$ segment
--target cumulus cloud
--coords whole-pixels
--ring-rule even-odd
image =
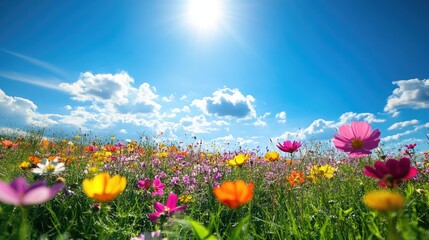
[[[220,117],[234,117],[242,119],[248,119],[256,117],[256,112],[253,103],[256,100],[250,95],[245,96],[237,89],[224,88],[214,92],[212,97],[204,97],[203,99],[199,99],[193,100],[191,106],[195,106],[201,109],[205,114],[209,115],[213,114]]]
[[[405,132],[398,133],[393,135],[387,136],[381,139],[383,141],[399,140],[399,139],[403,137],[419,131],[424,128],[429,128],[429,122],[424,124],[419,125],[415,125],[413,129],[405,131]]]
[[[278,119],[279,119],[278,122],[281,123],[285,123],[286,121],[286,112],[283,111],[278,113],[274,116]]]
[[[395,123],[391,125],[388,129],[389,130],[401,129],[407,127],[411,125],[415,125],[419,123],[419,121],[415,119],[412,120],[400,122]]]
[[[416,79],[411,79],[409,80],[405,80],[395,81],[392,83],[398,86],[388,98],[384,111],[390,113],[394,116],[399,116],[399,109],[407,108],[418,109],[429,108],[429,79],[422,80]]]
[[[376,118],[374,114],[370,113],[360,113],[346,112],[340,116],[340,120],[339,124],[349,123],[353,121],[364,121],[371,124],[372,123],[378,123],[385,122],[385,119],[380,119]]]
[[[196,134],[197,133],[206,133],[218,130],[220,126],[226,125],[230,125],[226,121],[220,120],[208,121],[204,115],[200,115],[191,117],[187,116],[180,119],[180,124],[185,130]]]
[[[7,124],[11,123],[22,126],[27,125],[31,125],[43,127],[46,127],[57,123],[54,120],[50,119],[49,115],[37,113],[37,106],[31,101],[27,99],[18,97],[9,96],[0,88],[0,108],[1,116],[0,120],[3,124]]]
[[[128,75],[129,74],[123,71],[116,74],[93,74],[89,72],[82,73],[77,81],[73,83],[61,83],[59,86],[64,90],[68,92],[72,95],[72,99],[77,101],[84,102],[100,103],[113,106],[119,111],[123,113],[132,112],[137,112],[148,113],[157,111],[162,107],[153,100],[158,97],[156,94],[156,89],[150,87],[149,83],[143,83],[137,88],[133,87],[134,79]]]

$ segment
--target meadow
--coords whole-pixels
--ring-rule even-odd
[[[70,137],[60,136],[47,136],[41,131],[30,131],[25,135],[3,133],[1,137],[0,156],[0,239],[363,239],[429,239],[429,152],[414,152],[414,143],[395,148],[380,145],[380,133],[372,130],[368,124],[362,122],[340,127],[339,132],[333,139],[334,145],[315,141],[301,142],[290,139],[279,142],[267,142],[267,147],[251,149],[245,149],[240,146],[206,150],[198,139],[176,142],[161,141],[162,136],[142,136],[137,139],[120,139],[83,134]]]

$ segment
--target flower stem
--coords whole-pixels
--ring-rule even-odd
[[[28,229],[27,222],[27,217],[28,215],[27,208],[23,206],[22,208],[21,206],[21,222],[19,232],[19,239],[22,240],[26,240],[27,238]]]

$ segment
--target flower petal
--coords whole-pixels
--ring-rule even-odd
[[[171,192],[167,200],[166,206],[171,209],[175,208],[177,206],[178,198],[176,194],[172,193]]]
[[[20,201],[20,198],[17,191],[8,184],[0,181],[0,202],[7,203],[5,204],[19,205]]]
[[[46,202],[52,198],[50,189],[46,186],[41,186],[37,188],[34,188],[26,193],[23,197],[22,200],[22,205],[34,205]]]

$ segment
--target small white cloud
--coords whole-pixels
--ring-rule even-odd
[[[398,86],[388,98],[387,103],[384,109],[385,112],[391,113],[394,117],[399,115],[399,109],[409,108],[414,109],[422,109],[429,108],[429,79],[422,80],[416,79],[412,79],[408,80],[404,80],[396,81],[392,82]]]
[[[160,99],[164,102],[168,102],[166,103],[171,102],[174,100],[174,95],[171,94],[170,96],[166,97],[165,96]]]
[[[387,136],[381,139],[383,141],[385,141],[398,140],[403,137],[411,134],[417,132],[422,129],[425,128],[429,127],[429,123],[425,123],[427,124],[418,125],[414,126],[414,129],[405,131],[406,132],[399,133],[389,136]]]
[[[127,134],[127,130],[125,129],[120,129],[120,131],[119,132],[123,134]]]
[[[388,126],[388,130],[402,129],[403,128],[407,127],[411,125],[415,125],[419,123],[419,121],[415,119],[408,121],[399,122],[392,124],[389,128]]]
[[[184,96],[180,97],[181,102],[182,101],[187,99],[187,96],[186,95],[182,95]]]
[[[205,114],[209,115],[213,114],[220,117],[233,117],[247,119],[256,117],[256,112],[252,103],[256,100],[250,95],[245,96],[237,89],[230,89],[225,87],[225,88],[218,90],[214,92],[212,97],[204,97],[203,99],[199,99],[193,100],[191,106],[195,106],[201,109]]]
[[[285,123],[286,121],[286,112],[283,111],[278,113],[274,116],[278,119],[279,119],[278,122],[281,123]]]
[[[267,124],[267,123],[263,121],[259,118],[257,118],[257,120],[252,124],[255,126],[266,126]]]

